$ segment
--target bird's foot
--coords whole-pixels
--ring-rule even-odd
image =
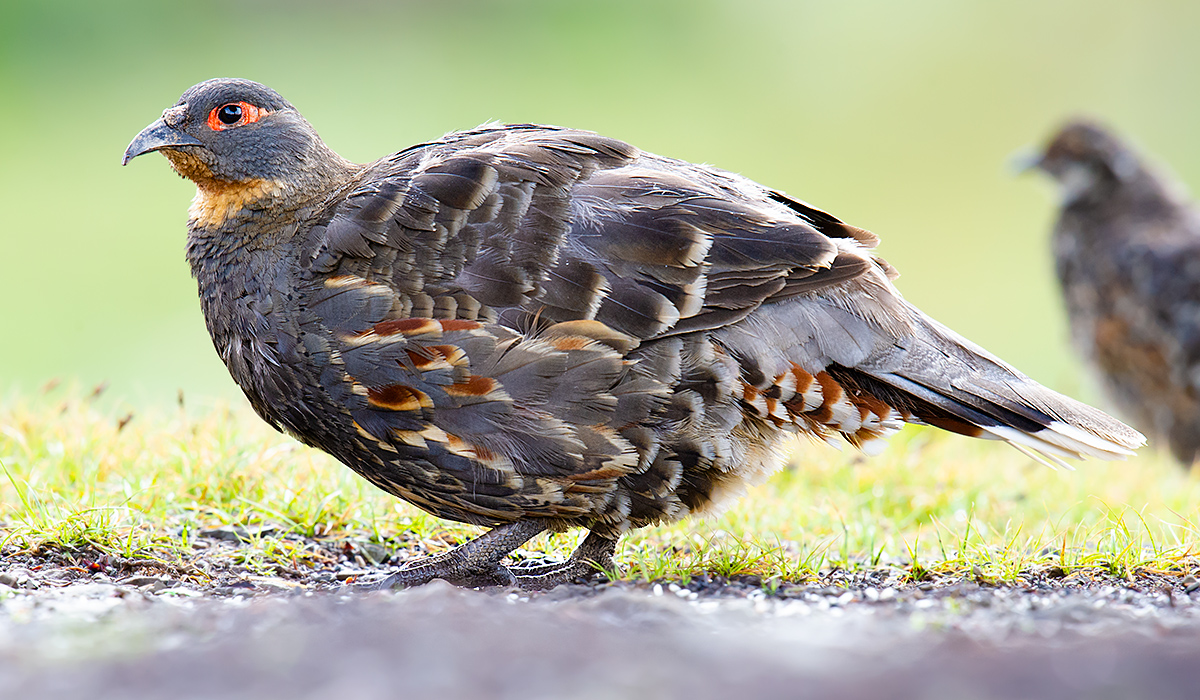
[[[538,571],[531,571],[515,567],[511,570],[515,577],[515,585],[524,591],[542,591],[551,589],[559,585],[583,580],[597,573],[611,571],[612,567],[588,561],[569,560],[553,566],[543,566],[529,567]]]
[[[447,566],[438,562],[429,562],[406,567],[369,586],[373,590],[384,590],[413,587],[423,585],[435,579],[442,579],[456,586],[467,588],[504,587],[517,584],[518,579],[507,567],[498,564],[489,569],[481,568],[470,569],[459,566]]]
[[[526,520],[499,526],[468,542],[444,554],[427,558],[403,568],[377,583],[365,586],[374,591],[419,586],[439,577],[457,586],[470,587],[512,586],[517,582],[516,576],[500,563],[510,553],[543,530],[544,526],[536,520]]]
[[[516,576],[516,585],[523,590],[548,590],[564,583],[569,583],[599,573],[605,573],[617,570],[612,558],[618,540],[602,536],[592,532],[576,549],[566,562],[513,567],[509,571]]]

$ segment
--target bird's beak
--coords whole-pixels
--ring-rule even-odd
[[[124,154],[122,165],[127,164],[131,159],[146,153],[167,148],[202,146],[201,142],[169,126],[160,118],[141,131],[128,146]]]
[[[1008,159],[1008,170],[1014,175],[1018,175],[1026,173],[1032,170],[1040,168],[1043,161],[1043,154],[1032,148],[1023,148],[1012,154]]]

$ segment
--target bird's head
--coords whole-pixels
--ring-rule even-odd
[[[1118,185],[1133,180],[1141,170],[1138,159],[1132,150],[1106,129],[1091,121],[1077,120],[1068,123],[1055,134],[1042,153],[1034,157],[1027,165],[1045,172],[1059,183],[1064,201],[1068,203],[1087,196],[1091,193],[1102,195]]]
[[[348,172],[354,166],[330,150],[299,112],[286,100],[266,86],[248,80],[221,78],[203,82],[185,91],[177,103],[137,135],[124,152],[123,164],[142,154],[160,150],[179,174],[197,183],[199,194],[193,214],[209,224],[224,222],[227,216],[266,192],[276,195],[291,192],[318,191],[325,183]],[[206,218],[195,213],[212,210],[217,216]]]

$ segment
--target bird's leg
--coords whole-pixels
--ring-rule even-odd
[[[602,535],[592,530],[565,562],[555,564],[520,567],[512,567],[511,572],[516,575],[516,585],[525,590],[546,590],[580,577],[594,573],[598,570],[611,571],[616,568],[612,558],[618,539]]]
[[[466,587],[501,586],[512,585],[516,580],[514,575],[500,562],[513,551],[544,530],[545,526],[536,520],[523,520],[496,527],[446,553],[421,560],[398,571],[372,587],[377,590],[405,587],[418,586],[437,578],[446,580],[453,584]]]

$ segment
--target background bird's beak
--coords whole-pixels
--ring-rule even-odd
[[[167,125],[163,120],[159,119],[152,123],[139,133],[128,146],[124,154],[122,165],[126,164],[132,159],[143,154],[165,148],[192,146],[203,146],[201,142]]]
[[[1023,174],[1029,171],[1040,167],[1043,159],[1043,154],[1035,149],[1031,148],[1023,148],[1018,151],[1010,155],[1007,161],[1008,168],[1014,175]]]

